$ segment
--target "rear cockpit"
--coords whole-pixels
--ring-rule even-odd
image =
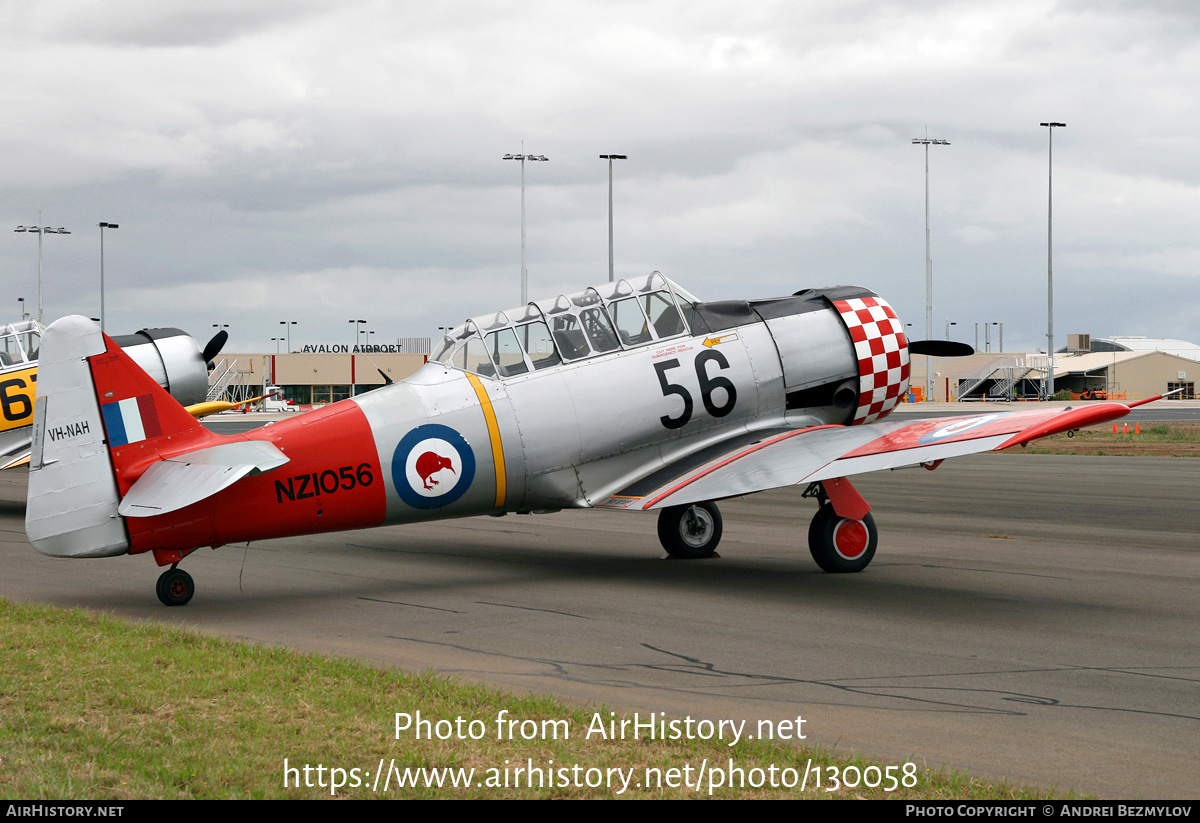
[[[429,360],[489,378],[506,378],[624,350],[635,349],[689,334],[696,299],[657,271],[643,277],[624,279],[549,299],[532,302],[523,307],[474,318],[450,331]]]
[[[40,345],[40,339],[43,329],[35,320],[29,320],[0,326],[0,371],[16,366],[37,362]]]

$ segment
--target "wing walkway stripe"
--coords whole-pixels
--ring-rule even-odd
[[[747,455],[786,439],[820,429],[835,428],[844,428],[837,425],[823,425],[793,431],[770,438],[736,453],[716,464],[696,473],[660,494],[643,505],[643,510],[648,509],[663,499],[718,469]]]

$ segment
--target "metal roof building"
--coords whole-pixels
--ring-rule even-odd
[[[1152,350],[1142,351],[1066,352],[1055,354],[1055,387],[1078,394],[1090,390],[1103,390],[1116,399],[1135,400],[1183,388],[1182,398],[1193,398],[1200,373],[1200,364],[1194,359],[1166,351]],[[983,353],[961,358],[933,358],[934,381],[934,400],[994,400],[1036,397],[1045,375],[1048,359],[1045,354]],[[922,386],[924,379],[924,358],[913,358],[911,385]]]
[[[1092,338],[1091,343],[1091,352],[1145,352],[1156,351],[1200,361],[1200,345],[1182,340],[1155,338],[1140,336],[1113,336],[1105,338]]]

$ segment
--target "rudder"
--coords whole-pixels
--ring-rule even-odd
[[[98,557],[127,553],[129,544],[122,519],[117,515],[118,493],[88,357],[106,352],[106,341],[97,324],[77,315],[52,322],[42,337],[33,427],[26,522],[26,532],[32,544],[42,554],[59,557]]]
[[[32,544],[43,554],[62,557],[101,557],[128,553],[130,546],[127,530],[117,508],[122,497],[150,463],[160,460],[159,448],[186,449],[208,439],[212,435],[90,320],[77,316],[60,319],[48,327],[42,339],[37,398],[35,405],[26,530]]]

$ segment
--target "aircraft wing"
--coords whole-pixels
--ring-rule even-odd
[[[199,449],[152,464],[132,486],[119,505],[118,514],[130,517],[146,517],[178,510],[208,497],[226,488],[245,476],[265,472],[285,464],[290,461],[275,445],[262,441],[241,441]]]
[[[28,464],[31,451],[31,440],[32,426],[17,426],[0,432],[0,471]]]
[[[201,419],[208,416],[230,410],[238,407],[253,404],[273,396],[275,392],[235,402],[223,401],[208,401],[185,406],[186,410],[196,419]]]
[[[0,471],[27,465],[29,464],[31,453],[28,440],[23,449],[4,455],[0,459]]]
[[[804,429],[773,429],[733,438],[661,467],[596,504],[600,507],[645,510],[715,500],[787,486],[900,467],[934,463],[947,458],[987,451],[998,451],[1042,437],[1123,417],[1130,412],[1131,405],[1111,403],[1092,403],[1083,407],[1006,412],[944,418],[892,419],[861,426],[821,426]]]

